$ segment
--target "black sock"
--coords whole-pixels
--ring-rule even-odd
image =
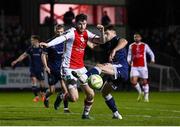
[[[65,95],[63,102],[64,104],[64,108],[68,109],[68,95]]]
[[[45,96],[47,100],[53,93],[48,90],[47,90]]]
[[[39,90],[37,86],[32,86],[32,91],[36,97],[37,95],[38,97],[38,94]]]
[[[40,85],[40,91],[41,93],[45,93],[46,92],[46,88],[45,87],[41,87]]]

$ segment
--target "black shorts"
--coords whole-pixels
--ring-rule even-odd
[[[55,85],[58,81],[62,79],[61,76],[60,72],[58,71],[55,72],[53,71],[52,70],[50,74],[48,74],[48,83],[51,87],[51,85]]]

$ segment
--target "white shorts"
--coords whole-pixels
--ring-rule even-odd
[[[130,76],[131,77],[140,77],[138,78],[148,79],[148,69],[147,68],[137,67],[131,67]]]
[[[65,80],[74,79],[76,81],[78,81],[76,77],[73,76],[71,72],[74,71],[75,71],[79,74],[83,74],[87,72],[87,69],[84,67],[79,69],[75,69],[67,68],[62,67],[61,70],[61,74],[64,80],[65,78]],[[82,85],[87,85],[87,83],[86,83]],[[78,82],[78,84],[79,84],[79,83]]]

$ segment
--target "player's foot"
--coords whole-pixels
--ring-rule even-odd
[[[116,119],[122,119],[122,117],[118,111],[117,111],[113,113],[113,117],[111,118]]]
[[[62,94],[61,92],[57,95],[56,100],[54,103],[54,109],[57,110],[59,109],[61,101],[62,101],[63,97],[63,92]]]
[[[143,102],[149,102],[149,99],[147,98],[143,100],[145,101]]]
[[[88,120],[94,119],[88,115],[83,114],[81,118],[84,119],[90,119]]]
[[[87,78],[83,77],[84,76],[79,74],[75,71],[73,71],[71,72],[74,77],[75,77],[83,84],[87,82]]]
[[[39,96],[36,96],[33,100],[33,102],[38,102],[39,100]]]
[[[142,93],[144,92],[140,93],[139,94],[137,100],[138,102],[142,100],[144,94]]]
[[[64,113],[70,113],[70,110],[68,109],[64,109]]]
[[[45,100],[45,96],[42,96],[41,99],[43,103]]]
[[[44,98],[46,99],[44,99],[44,104],[45,108],[49,108],[49,99]]]
[[[122,119],[122,116],[120,114],[116,116],[114,114],[112,118],[113,119]]]

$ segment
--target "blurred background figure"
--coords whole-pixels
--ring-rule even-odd
[[[64,25],[68,25],[72,26],[73,24],[73,20],[75,17],[75,15],[73,11],[72,7],[69,7],[69,11],[67,11],[64,15],[63,19],[64,23]]]
[[[107,11],[104,11],[103,14],[101,21],[101,24],[104,26],[106,26],[110,24],[111,22],[111,21],[107,13]]]

